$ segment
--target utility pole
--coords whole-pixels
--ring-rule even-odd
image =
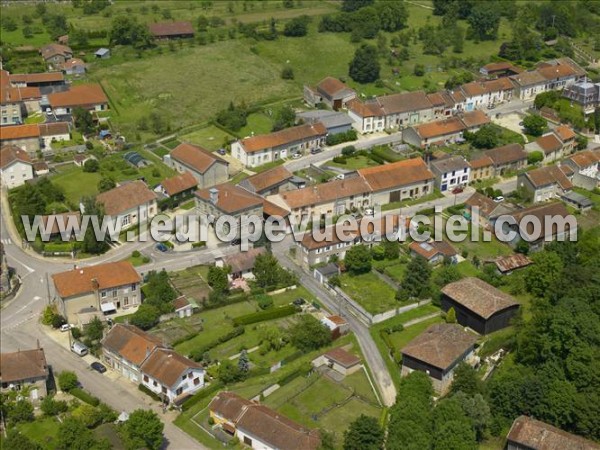
[[[49,281],[48,274],[46,271],[46,279],[47,297],[48,305],[52,304],[51,303],[51,299],[50,292]]]
[[[552,15],[552,26],[554,29],[555,25],[555,21],[556,15]]]

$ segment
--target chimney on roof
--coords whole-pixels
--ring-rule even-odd
[[[214,205],[216,205],[218,202],[218,196],[219,192],[218,189],[213,187],[209,190],[210,198],[210,202]]]
[[[99,288],[99,283],[97,279],[95,278],[94,277],[91,281],[92,286],[94,290],[98,290]],[[82,272],[83,274],[83,271]]]

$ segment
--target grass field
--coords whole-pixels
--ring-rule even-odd
[[[341,282],[341,289],[369,312],[373,314],[384,312],[399,306],[398,301],[394,299],[396,293],[394,289],[384,282],[373,272],[368,273],[355,276],[347,274],[343,274],[340,278]]]
[[[188,134],[179,137],[180,141],[188,142],[199,145],[209,150],[214,151],[225,146],[229,141],[235,140],[235,136],[230,135],[216,126],[211,125],[192,132]]]
[[[360,156],[355,156],[346,159],[346,164],[338,163],[333,161],[333,160],[325,162],[324,165],[325,166],[335,167],[347,170],[356,170],[360,169],[379,165],[378,163],[367,157],[358,155]]]
[[[253,135],[266,134],[270,133],[272,129],[273,125],[273,120],[267,114],[259,112],[251,114],[247,117],[247,124],[238,132],[239,136],[243,138],[248,137]]]
[[[47,418],[40,418],[32,422],[19,424],[18,429],[21,433],[30,439],[42,445],[46,449],[52,450],[56,448],[60,423],[53,417]]]
[[[441,322],[444,320],[439,316],[419,323],[406,328],[402,331],[393,333],[390,336],[391,342],[393,343],[397,350],[400,350],[413,339],[427,329],[430,325]]]

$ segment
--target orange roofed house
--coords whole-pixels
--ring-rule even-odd
[[[134,225],[145,222],[157,214],[157,197],[156,193],[150,190],[142,180],[137,180],[126,183],[100,194],[96,198],[96,203],[104,206],[104,213],[108,216],[112,216],[113,220],[120,222],[121,229],[125,229]],[[84,214],[85,212],[82,204],[80,208]]]
[[[209,413],[214,422],[214,426],[220,428],[225,432],[238,438],[241,443],[253,449],[268,450],[315,450],[320,447],[321,442],[318,430],[311,430],[304,427],[273,410],[263,405],[247,400],[232,392],[225,391],[218,394],[214,397],[209,405]]]
[[[192,23],[188,21],[181,21],[177,22],[162,22],[149,24],[149,30],[152,36],[153,36],[157,39],[170,39],[193,38],[195,33]]]
[[[201,189],[216,185],[227,181],[229,176],[228,167],[229,163],[214,153],[200,146],[188,143],[182,143],[172,150],[172,152],[164,157],[164,163],[176,170],[178,173],[190,172],[196,178],[198,187]]]
[[[111,328],[102,341],[103,359],[112,368],[134,383],[140,383],[169,403],[174,402],[178,403],[204,386],[204,370],[201,365],[177,353],[173,350],[165,347],[160,339],[143,331],[135,326],[124,324],[117,324]]]
[[[231,152],[232,156],[240,161],[247,167],[254,167],[285,158],[297,153],[302,154],[306,151],[319,147],[325,144],[325,139],[328,132],[322,123],[318,122],[313,124],[306,124],[285,129],[265,135],[259,135],[250,137],[234,142],[231,147]]]
[[[59,116],[71,114],[73,109],[79,107],[92,111],[103,111],[108,109],[108,100],[102,88],[99,84],[84,84],[72,86],[68,91],[52,93],[48,95],[48,101],[55,115]]]
[[[507,437],[506,450],[596,450],[600,450],[600,444],[562,430],[551,425],[532,418],[527,416],[519,416],[513,423]]]
[[[11,145],[1,146],[0,153],[0,175],[1,183],[9,189],[19,186],[23,184],[34,177],[33,166],[29,155],[23,150],[18,147]]]
[[[20,350],[10,353],[2,353],[0,356],[0,380],[2,392],[13,390],[20,391],[20,395],[28,396],[30,400],[35,401],[47,395],[47,381],[49,374],[49,369],[46,360],[44,351],[41,347],[29,350]],[[25,388],[29,388],[29,394],[25,394]]]
[[[93,266],[77,268],[52,275],[59,312],[64,315],[69,323],[83,325],[87,323],[81,323],[79,315],[83,315],[92,312],[107,314],[113,312],[117,312],[140,305],[142,296],[140,289],[141,277],[131,264],[125,261],[100,264]]]

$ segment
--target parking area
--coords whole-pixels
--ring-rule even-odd
[[[492,115],[492,122],[498,125],[520,134],[524,136],[522,128],[519,124],[523,119],[525,115],[522,113],[513,112],[513,113],[504,114],[500,114],[499,117]]]

